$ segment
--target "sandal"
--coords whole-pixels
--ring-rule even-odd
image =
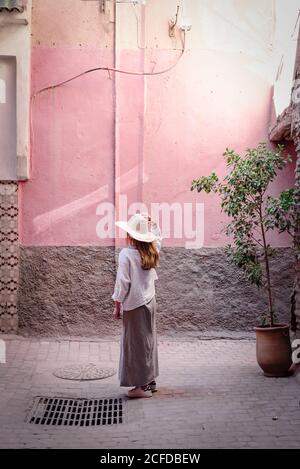
[[[157,385],[155,380],[151,381],[149,384],[148,382],[148,386],[152,393],[155,392],[157,392]]]
[[[128,397],[131,398],[147,398],[152,397],[152,393],[150,387],[147,385],[143,386],[136,387],[128,391]]]

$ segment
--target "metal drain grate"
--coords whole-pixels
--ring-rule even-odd
[[[60,398],[54,397],[36,397],[33,407],[28,417],[27,422],[41,425],[82,426],[110,425],[123,423],[124,419],[124,402],[122,398],[90,399]]]

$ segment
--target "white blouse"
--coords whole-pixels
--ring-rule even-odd
[[[137,249],[133,246],[129,246],[122,249],[119,254],[118,267],[114,291],[112,299],[121,303],[124,311],[134,309],[147,303],[155,296],[155,282],[158,278],[155,268],[153,268],[146,270],[142,268],[140,255]],[[157,235],[157,240],[155,241],[157,250],[159,251],[161,247],[161,240],[162,240],[159,227],[156,224],[156,228],[151,230]]]

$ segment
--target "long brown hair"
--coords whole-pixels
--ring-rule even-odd
[[[155,267],[159,266],[159,253],[156,247],[154,242],[147,242],[139,241],[133,238],[127,233],[127,239],[129,244],[135,247],[139,252],[141,260],[141,265],[144,270],[148,270]]]

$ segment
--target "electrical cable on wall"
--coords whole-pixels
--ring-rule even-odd
[[[183,36],[181,53],[175,63],[165,69],[155,72],[138,72],[126,70],[119,69],[110,67],[98,67],[87,70],[83,72],[68,79],[53,85],[50,85],[37,91],[37,92],[32,95],[31,99],[33,99],[39,94],[47,90],[56,88],[72,81],[86,74],[97,71],[103,71],[112,72],[130,75],[139,76],[153,76],[162,74],[166,73],[176,67],[185,52],[185,30],[182,30]]]

